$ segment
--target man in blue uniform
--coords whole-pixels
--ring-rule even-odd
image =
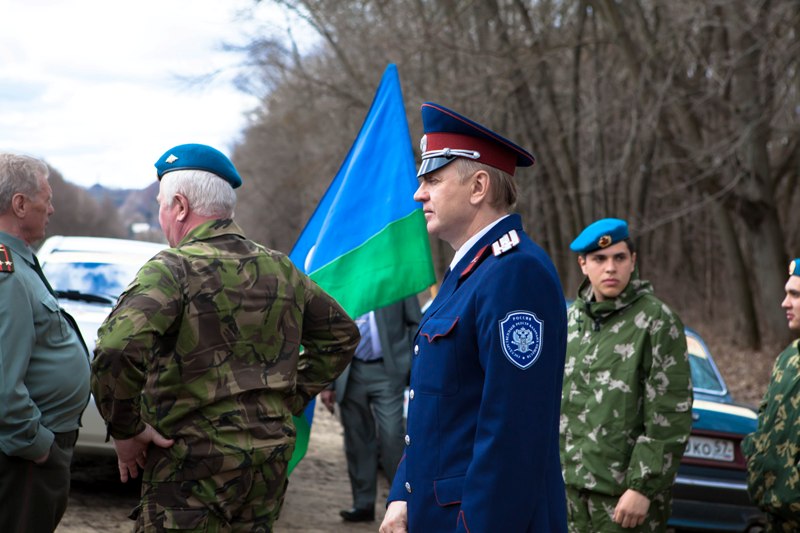
[[[523,232],[520,216],[508,213],[516,203],[516,188],[512,177],[516,167],[534,165],[533,155],[490,130],[436,103],[422,104],[424,131],[418,189],[414,199],[422,203],[429,233],[449,243],[456,252],[438,294],[423,317],[414,344],[405,453],[393,481],[381,533],[466,531],[566,532],[565,496],[559,461],[558,418],[566,343],[566,312],[559,278],[547,254]]]

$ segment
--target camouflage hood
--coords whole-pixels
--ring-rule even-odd
[[[593,289],[588,277],[584,279],[578,291],[578,297],[573,304],[577,309],[586,314],[595,322],[604,322],[611,316],[629,307],[643,296],[653,294],[653,288],[649,281],[640,279],[638,267],[635,267],[628,284],[618,297],[612,300],[594,301]]]

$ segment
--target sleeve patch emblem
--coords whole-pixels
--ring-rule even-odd
[[[503,352],[508,360],[520,369],[524,370],[532,366],[539,358],[542,346],[543,322],[535,314],[527,311],[513,311],[508,313],[504,319],[499,322]]]

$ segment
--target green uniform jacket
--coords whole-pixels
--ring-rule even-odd
[[[568,341],[562,397],[561,431],[561,457],[566,485],[611,496],[621,495],[626,489],[633,489],[650,498],[671,488],[690,433],[692,396],[690,372],[684,329],[679,317],[653,295],[650,283],[639,279],[636,270],[629,284],[616,299],[602,302],[592,301],[591,285],[585,280],[568,314]]]
[[[35,259],[32,250],[19,238],[0,232],[0,313],[0,451],[6,455],[31,460],[42,457],[52,445],[55,433],[68,432],[78,429],[80,417],[89,400],[89,366],[88,355],[77,332],[64,317],[56,297],[50,292],[34,268]]]
[[[238,226],[230,220],[214,220],[194,228],[177,246],[158,253],[142,267],[100,329],[92,369],[92,388],[99,411],[108,424],[110,436],[123,439],[139,434],[147,423],[176,443],[170,449],[151,448],[143,478],[148,481],[170,481],[205,478],[215,474],[290,456],[296,436],[291,414],[300,414],[311,398],[337,377],[349,363],[359,340],[358,328],[336,301],[296,268],[286,256],[247,240]]]
[[[779,356],[774,365],[769,386],[760,406],[757,430],[742,441],[743,453],[748,457],[748,485],[751,498],[762,510],[787,520],[800,520],[800,471],[798,464],[800,457],[800,355],[798,351],[798,341],[794,341]]]

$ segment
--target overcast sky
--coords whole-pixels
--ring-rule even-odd
[[[173,145],[193,142],[210,144],[227,154],[246,123],[246,113],[258,105],[257,98],[237,91],[231,82],[242,56],[221,50],[221,43],[243,44],[261,27],[285,34],[289,25],[298,23],[271,6],[260,6],[255,13],[242,12],[254,6],[253,0],[139,0],[132,2],[101,0],[0,0],[0,151],[13,151],[40,157],[59,170],[67,181],[87,187],[96,183],[115,188],[144,188],[155,180],[154,162]],[[187,83],[185,79],[217,71],[223,72],[208,84]],[[292,34],[304,33],[295,26]]]

